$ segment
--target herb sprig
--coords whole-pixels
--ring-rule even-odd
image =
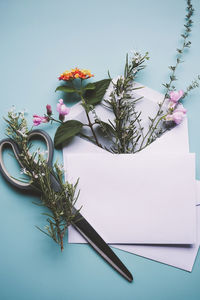
[[[60,245],[62,251],[64,247],[63,244],[63,239],[69,225],[72,224],[79,210],[75,212],[73,208],[79,196],[79,191],[77,192],[78,179],[75,184],[63,181],[63,171],[59,164],[55,163],[53,167],[47,164],[45,153],[39,150],[39,149],[31,154],[31,144],[29,144],[29,133],[32,132],[28,130],[27,123],[23,113],[17,113],[12,110],[8,114],[6,121],[8,125],[6,131],[7,135],[16,142],[20,150],[19,159],[21,166],[23,166],[21,173],[29,177],[31,181],[27,181],[27,177],[20,180],[23,182],[29,182],[35,190],[41,194],[40,202],[34,202],[34,204],[48,208],[49,212],[41,213],[47,217],[47,224],[44,230],[36,226],[41,231],[53,239],[56,243]],[[56,180],[60,186],[59,190],[55,191],[52,187],[52,180]]]
[[[130,62],[127,54],[126,61],[124,71],[124,76],[119,77],[116,82],[112,81],[113,90],[110,95],[109,98],[104,100],[104,106],[112,111],[114,116],[114,121],[108,120],[109,123],[103,122],[101,120],[97,115],[95,121],[100,127],[102,131],[107,133],[107,136],[111,139],[112,143],[110,150],[114,153],[133,153],[140,139],[143,134],[144,129],[141,124],[141,118],[140,120],[141,112],[136,112],[136,103],[143,97],[136,99],[132,100],[132,94],[134,90],[139,89],[133,86],[133,82],[138,72],[145,68],[144,62],[149,59],[148,52],[143,56],[140,53],[136,52]]]

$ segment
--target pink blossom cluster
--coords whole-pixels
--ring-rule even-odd
[[[56,120],[51,117],[52,115],[52,110],[51,105],[47,104],[46,107],[47,115],[44,116],[40,116],[36,114],[33,115],[33,125],[36,126],[40,125],[42,123],[46,123],[50,121],[51,120]],[[60,121],[63,121],[66,114],[67,115],[69,113],[70,109],[64,104],[63,99],[60,99],[57,104],[57,105],[56,109],[59,114],[59,117]]]
[[[176,123],[177,125],[181,123],[186,114],[186,110],[183,106],[183,105],[179,103],[179,101],[183,96],[184,94],[183,90],[178,90],[180,91],[171,91],[169,94],[170,98],[168,99],[169,101],[169,106],[168,104],[169,112],[164,119],[167,121],[172,121]]]

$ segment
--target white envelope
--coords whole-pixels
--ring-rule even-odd
[[[191,269],[198,250],[198,246],[189,247],[183,248],[185,247],[145,246],[141,246],[123,245],[119,247],[129,247],[125,250],[140,255],[179,267],[190,271]],[[188,153],[189,147],[188,143],[188,139],[187,120],[185,119],[183,123],[172,130],[158,139],[144,150],[142,151],[165,152]],[[88,152],[97,152],[102,153],[105,151],[92,144],[75,137],[72,143],[63,149],[64,159],[67,153]],[[145,88],[137,91],[140,93],[141,92],[145,95],[147,95],[150,100],[158,102],[164,96],[148,88]],[[79,103],[71,109],[70,115],[70,119],[76,118],[74,119],[84,120],[84,116],[82,108]],[[86,242],[73,228],[69,228],[69,243],[71,239],[72,239],[79,243]]]
[[[141,256],[160,262],[191,272],[198,252],[200,240],[200,206],[196,206],[197,218],[197,240],[196,244],[185,246],[174,246],[166,245],[138,245],[111,245],[116,248]]]
[[[141,152],[134,155],[128,154],[69,154],[65,157],[65,164],[67,172],[69,175],[68,181],[75,182],[80,176],[79,187],[81,192],[77,202],[77,208],[82,206],[82,214],[103,238],[107,243],[134,244],[193,244],[196,240],[196,213],[195,206],[196,202],[195,183],[195,158],[194,154],[169,154],[165,153],[150,154],[145,152]]]

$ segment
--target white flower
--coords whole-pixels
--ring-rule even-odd
[[[24,137],[27,137],[26,130],[26,128],[24,127],[22,128],[20,129],[22,130],[17,130],[18,133]]]
[[[37,149],[36,152],[38,155],[45,156],[43,155],[48,154],[48,150],[44,150],[42,151],[39,149]]]
[[[65,170],[64,169],[64,166],[62,165],[57,164],[58,169],[61,171]]]
[[[37,179],[38,177],[37,173],[36,175],[35,172],[34,172],[32,173],[33,177]]]
[[[26,115],[27,111],[28,110],[24,109],[20,111],[19,112],[19,118],[21,118],[23,120],[25,117],[25,113]]]
[[[12,112],[11,115],[12,118],[14,119],[18,117],[17,113]]]
[[[20,174],[26,174],[27,176],[28,172],[26,169],[27,168],[22,168]]]

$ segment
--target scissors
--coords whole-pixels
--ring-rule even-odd
[[[121,261],[112,250],[100,236],[84,217],[78,212],[74,206],[73,208],[73,212],[75,216],[74,220],[72,224],[76,229],[87,241],[94,249],[96,252],[120,274],[131,283],[133,279],[132,275]],[[21,166],[22,168],[23,166],[20,161],[20,150],[18,146],[14,140],[10,138],[0,140],[0,170],[4,178],[13,186],[22,190],[31,191],[35,190],[33,186],[29,182],[25,183],[18,180],[10,176],[3,162],[3,148],[7,146],[11,146],[15,157]],[[29,133],[28,138],[29,139],[36,137],[44,140],[47,148],[47,158],[46,162],[50,167],[52,165],[53,155],[54,150],[53,143],[49,135],[45,131],[41,130],[34,130]],[[59,183],[52,174],[51,181],[51,185],[54,191],[58,192],[61,188]]]

